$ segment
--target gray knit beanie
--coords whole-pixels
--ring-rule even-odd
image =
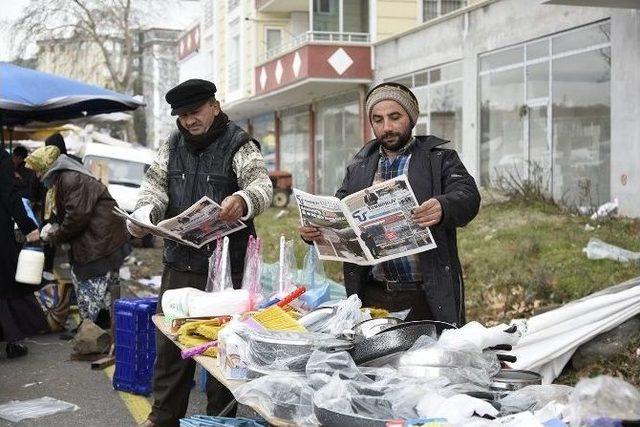
[[[402,106],[409,116],[411,120],[412,125],[416,124],[419,113],[419,107],[417,99],[413,93],[406,87],[398,83],[386,82],[374,87],[367,96],[366,101],[366,110],[370,121],[373,107],[379,102],[385,100],[391,100],[395,101]]]

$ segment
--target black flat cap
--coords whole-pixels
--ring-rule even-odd
[[[215,97],[216,89],[215,84],[209,81],[200,79],[191,79],[183,82],[168,91],[165,96],[166,101],[170,104],[172,108],[171,115],[175,116],[183,114],[193,110],[204,104],[208,100]]]

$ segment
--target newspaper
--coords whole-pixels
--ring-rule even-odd
[[[393,179],[380,183],[348,196],[341,200],[334,197],[318,196],[294,189],[294,193],[299,209],[302,225],[318,227],[323,237],[314,243],[320,259],[349,262],[361,265],[373,265],[389,260],[414,254],[435,248],[435,242],[429,228],[423,228],[411,219],[411,211],[419,206],[406,176],[402,175]]]
[[[150,215],[153,205],[147,205],[139,209],[135,213],[130,215],[119,207],[114,207],[114,213],[133,222],[155,236],[176,241],[195,248],[199,248],[214,240],[246,227],[242,221],[225,222],[217,221],[221,209],[220,205],[205,196],[177,216],[163,220],[156,225],[151,224]]]

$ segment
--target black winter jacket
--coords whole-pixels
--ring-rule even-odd
[[[467,171],[454,150],[438,148],[437,147],[448,142],[434,136],[418,136],[410,148],[411,156],[408,173],[408,178],[419,204],[433,197],[439,201],[442,207],[443,215],[442,222],[430,228],[438,248],[418,254],[425,285],[426,298],[435,320],[443,321],[460,325],[465,324],[464,295],[461,264],[458,257],[456,227],[462,227],[471,221],[478,212],[480,204],[480,195],[474,179]],[[373,140],[366,144],[354,158],[336,195],[340,199],[368,187],[372,184],[379,160],[379,142]],[[345,288],[348,295],[357,294],[362,298],[363,290],[369,280],[371,268],[348,263],[344,263]]]

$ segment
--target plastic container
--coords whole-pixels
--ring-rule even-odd
[[[155,326],[150,318],[156,313],[157,297],[140,299],[117,300],[114,307],[115,315],[115,372],[113,378],[113,387],[118,390],[147,396],[151,393],[151,384],[153,376],[153,367],[155,360]]]
[[[16,282],[32,285],[40,285],[42,281],[42,275],[44,267],[45,257],[42,248],[34,247],[25,247],[19,254],[15,277]]]

